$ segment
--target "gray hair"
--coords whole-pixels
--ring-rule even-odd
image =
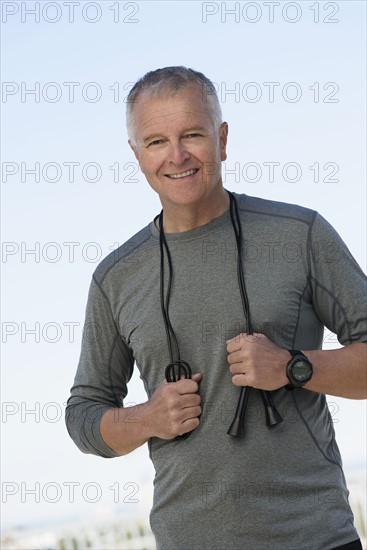
[[[127,130],[129,138],[134,142],[134,128],[133,107],[139,96],[143,92],[147,92],[150,97],[160,97],[166,95],[173,95],[192,83],[197,84],[201,88],[204,100],[207,101],[212,117],[213,122],[218,129],[222,121],[222,116],[221,109],[215,87],[211,81],[202,73],[183,66],[171,66],[148,72],[143,77],[138,80],[130,91],[127,98],[126,115]]]

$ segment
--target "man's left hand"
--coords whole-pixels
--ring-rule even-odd
[[[256,333],[249,335],[245,333],[241,333],[234,338],[226,342],[228,355],[228,359],[233,384],[237,386],[250,386],[259,389],[271,391],[284,386],[289,382],[286,375],[286,365],[290,361],[291,357],[288,351],[277,346],[264,335],[260,333]]]

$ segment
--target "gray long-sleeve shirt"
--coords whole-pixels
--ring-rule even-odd
[[[325,396],[302,388],[290,392],[283,388],[273,392],[273,399],[284,420],[279,426],[267,428],[260,393],[253,389],[248,403],[244,439],[235,439],[226,434],[238,402],[239,388],[232,384],[227,360],[226,341],[246,329],[237,277],[237,253],[233,229],[228,212],[196,230],[166,235],[174,271],[169,315],[180,345],[181,358],[189,362],[193,371],[204,373],[200,387],[203,409],[200,425],[185,441],[153,439],[149,441],[150,456],[156,470],[151,525],[160,549],[242,549],[254,550],[319,549],[328,550],[356,539],[341,460]],[[316,212],[296,206],[236,194],[244,236],[243,264],[254,332],[262,332],[283,349],[321,349],[324,325],[337,334],[339,343],[366,342],[366,294],[365,277],[343,242],[330,225]],[[160,262],[158,230],[152,222],[101,262],[94,273],[88,300],[80,361],[66,412],[67,428],[81,451],[107,457],[117,456],[102,440],[99,427],[101,416],[110,407],[122,407],[135,362],[149,398],[163,379],[169,356],[160,303]]]

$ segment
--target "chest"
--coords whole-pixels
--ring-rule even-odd
[[[194,365],[200,364],[200,370],[213,368],[213,360],[217,365],[226,364],[226,340],[248,330],[242,303],[239,284],[236,246],[231,234],[215,240],[203,240],[170,247],[172,263],[171,289],[168,309],[170,320],[178,341],[182,358]],[[242,266],[249,301],[251,320],[254,331],[264,333],[274,341],[286,345],[284,340],[292,335],[297,319],[301,299],[305,299],[305,288],[307,284],[307,270],[303,250],[284,248],[286,243],[272,246],[268,243],[244,241]],[[165,325],[163,319],[160,285],[161,276],[159,249],[147,259],[142,270],[136,264],[129,277],[129,284],[124,287],[124,295],[118,317],[119,329],[130,346],[143,376],[155,386],[162,380],[165,365],[170,362]],[[164,272],[164,300],[166,304],[169,281],[167,261],[165,257]]]

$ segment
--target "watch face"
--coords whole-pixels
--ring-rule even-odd
[[[298,360],[293,364],[292,369],[292,375],[298,382],[302,382],[307,380],[309,378],[310,374],[310,369],[309,363],[303,360]]]

